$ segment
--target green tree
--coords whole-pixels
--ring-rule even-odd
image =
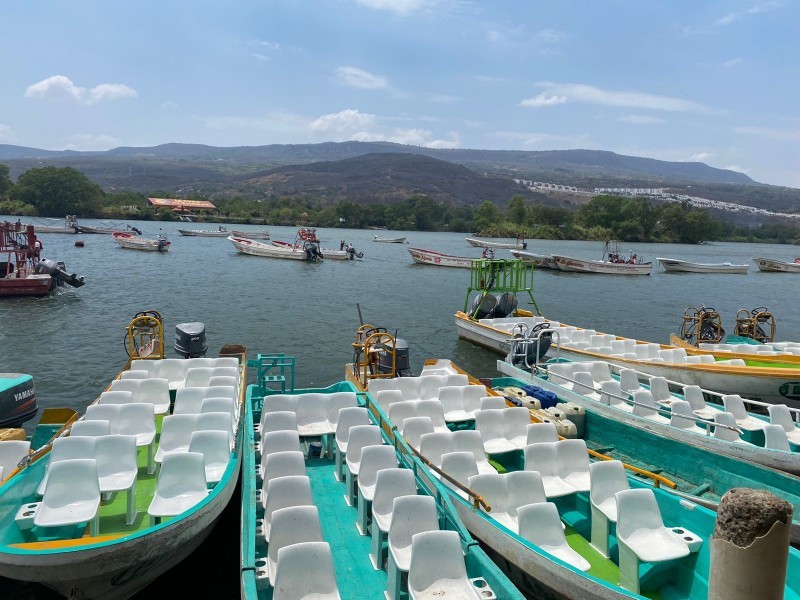
[[[12,198],[35,206],[39,216],[62,217],[66,214],[72,214],[89,217],[101,215],[105,197],[104,191],[80,172],[70,167],[60,168],[50,166],[42,168],[31,169],[22,174],[12,192]]]
[[[509,201],[508,210],[509,216],[511,221],[521,226],[525,225],[527,221],[527,212],[524,200],[522,196],[516,195]]]
[[[479,231],[488,230],[498,222],[500,218],[500,211],[494,203],[490,201],[485,201],[479,205],[475,212],[474,222],[475,228]]]
[[[8,166],[4,164],[0,164],[0,198],[4,198],[8,197],[9,193],[14,185],[13,181],[11,179],[10,174],[10,170]]]

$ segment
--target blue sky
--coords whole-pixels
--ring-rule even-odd
[[[0,142],[46,149],[104,150],[120,146],[149,146],[171,142],[226,146],[384,140],[431,147],[524,150],[595,149],[671,161],[695,161],[743,172],[759,182],[800,188],[800,13],[797,2],[607,0],[603,1],[465,0],[195,0],[118,2],[111,0],[7,0],[3,5],[2,64],[3,92],[0,96]]]

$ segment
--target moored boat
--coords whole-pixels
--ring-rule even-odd
[[[358,252],[353,245],[345,243],[342,239],[339,249],[327,248],[321,247],[321,241],[317,235],[316,228],[310,227],[301,227],[297,232],[293,242],[288,242],[273,240],[272,244],[277,247],[284,249],[290,249],[295,251],[306,250],[316,252],[320,258],[328,258],[336,260],[349,260],[360,259],[364,256],[363,252]]]
[[[50,233],[73,234],[78,234],[79,228],[76,215],[66,215],[63,225],[45,224],[34,223],[35,231],[37,233]],[[53,218],[50,222],[55,221]]]
[[[138,232],[137,229],[128,225],[123,225],[111,223],[104,225],[96,226],[78,225],[78,233],[93,234],[112,234],[117,231],[131,231]]]
[[[391,243],[398,243],[402,244],[406,242],[406,237],[382,238],[384,237],[374,236],[372,241],[376,242]]]
[[[557,267],[562,271],[584,273],[629,275],[649,275],[652,270],[652,263],[644,261],[641,257],[631,252],[626,256],[619,251],[619,241],[605,241],[601,260],[584,259],[553,254],[553,259]]]
[[[318,250],[310,244],[306,248],[285,247],[277,246],[272,243],[265,243],[248,238],[244,238],[233,236],[229,236],[228,238],[239,253],[255,256],[317,262],[322,258],[319,254]]]
[[[154,239],[145,237],[128,232],[123,232],[114,232],[112,236],[121,248],[148,251],[153,251],[163,253],[168,252],[171,243],[167,238],[165,234],[161,233]]]
[[[46,452],[34,457],[0,488],[0,503],[7,507],[0,522],[0,576],[40,583],[65,596],[104,599],[127,599],[188,556],[208,536],[238,485],[243,433],[238,415],[243,413],[246,376],[246,348],[240,345],[225,345],[217,358],[165,359],[157,352],[142,360],[134,354],[103,393],[87,407],[86,412],[47,447]],[[134,317],[127,334],[147,347],[163,348],[162,324],[153,312]],[[178,379],[191,385],[171,399],[168,383]],[[208,372],[218,368],[238,374],[211,380]],[[145,342],[148,331],[161,337],[156,344]]]
[[[418,248],[407,248],[410,254],[414,263],[438,266],[460,268],[470,268],[471,262],[474,258],[468,257],[456,256],[442,253],[435,251]]]
[[[350,380],[319,388],[301,389],[294,388],[294,358],[283,354],[259,355],[250,365],[258,368],[257,382],[249,386],[245,411],[248,442],[243,464],[242,503],[241,598],[248,600],[269,600],[290,589],[296,598],[386,598],[398,600],[426,589],[430,597],[523,599],[522,595],[470,536],[453,509],[440,482],[422,475],[426,468],[380,411],[365,401],[365,397]]]
[[[265,230],[263,231],[244,231],[232,230],[231,235],[238,237],[242,237],[250,239],[269,240],[270,236],[269,232]]]
[[[527,264],[532,264],[536,268],[541,268],[557,270],[559,269],[551,255],[547,255],[539,254],[522,250],[511,249],[510,251],[511,255]]]
[[[765,272],[777,272],[800,273],[800,256],[793,261],[784,261],[776,259],[766,258],[753,258],[753,260],[760,271]]]
[[[522,250],[527,249],[527,243],[520,235],[514,242],[503,242],[469,237],[464,239],[473,247],[490,248],[502,248]]]
[[[669,258],[657,257],[656,259],[664,270],[665,272],[674,273],[700,273],[723,274],[746,274],[749,268],[749,264],[733,264],[729,262],[715,263],[699,263]]]
[[[191,230],[183,229],[178,229],[178,232],[183,236],[208,237],[229,237],[231,234],[224,226],[220,226],[217,230],[203,230],[195,229]]]

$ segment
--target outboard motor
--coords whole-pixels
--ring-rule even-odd
[[[503,318],[513,313],[518,304],[518,300],[514,294],[510,292],[506,292],[498,297],[497,303],[491,314],[491,318]]]
[[[200,322],[177,323],[175,330],[175,341],[174,348],[176,352],[184,358],[192,358],[205,356],[208,347],[206,342],[205,325]]]
[[[8,427],[15,428],[34,417],[38,411],[34,383],[31,375],[18,373],[0,373],[0,427]]]
[[[404,340],[400,338],[394,338],[394,348],[390,341],[384,342],[379,345],[381,351],[379,354],[378,369],[380,373],[392,373],[392,351],[396,350],[395,365],[395,376],[411,376],[409,349],[408,343]]]
[[[487,293],[487,294],[473,298],[470,314],[473,318],[478,319],[488,318],[493,312],[497,304],[498,300],[493,294]]]
[[[85,281],[84,277],[76,274],[68,274],[65,270],[65,262],[56,262],[49,259],[43,258],[37,263],[36,270],[37,273],[46,273],[56,280],[57,285],[63,285],[64,282],[73,287],[80,287],[84,285]]]

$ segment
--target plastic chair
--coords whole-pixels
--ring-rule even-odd
[[[153,460],[157,463],[161,463],[165,455],[176,452],[183,452],[188,450],[192,434],[197,428],[198,415],[194,414],[176,414],[172,415],[168,415],[163,418],[158,447]]]
[[[639,569],[640,562],[662,562],[680,558],[689,555],[689,547],[664,526],[660,511],[653,490],[643,488],[618,491],[615,495],[618,515],[617,532],[619,556],[620,586],[636,594],[640,594]]]
[[[433,497],[425,495],[399,496],[393,500],[392,518],[388,534],[388,549],[387,592],[388,600],[398,600],[401,593],[403,573],[410,570],[412,536],[421,532],[439,530],[439,522],[436,503]]]
[[[508,407],[507,403],[504,397],[500,396],[487,396],[480,399],[480,406],[479,410],[483,410],[504,409]]]
[[[55,527],[90,522],[90,535],[97,536],[99,531],[99,508],[101,499],[96,460],[92,458],[62,460],[52,463],[48,470],[48,484],[45,489],[43,497],[36,510],[33,523],[37,527]]]
[[[791,452],[791,450],[787,436],[785,431],[781,425],[773,424],[768,424],[763,427],[765,439],[765,448],[785,452]]]
[[[175,395],[175,400],[172,413],[173,415],[182,414],[199,414],[202,402],[206,397],[206,388],[194,387],[184,387],[176,390]]]
[[[200,413],[197,417],[197,431],[204,430],[221,430],[226,432],[229,437],[229,446],[233,450],[235,433],[232,429],[231,416],[229,412],[206,412]],[[262,454],[263,452],[263,438],[262,440]]]
[[[751,416],[747,411],[743,400],[739,394],[727,394],[722,396],[724,410],[733,414],[738,427],[746,431],[757,431],[762,430],[767,421]]]
[[[148,378],[153,377],[148,370],[127,370],[120,373],[120,379],[144,379]]]
[[[376,475],[375,488],[372,505],[371,542],[370,559],[375,570],[382,570],[384,565],[385,545],[387,535],[391,524],[394,499],[403,496],[417,494],[416,480],[412,470],[404,468],[393,468],[379,470]]]
[[[675,398],[670,391],[668,382],[666,378],[658,376],[651,376],[649,379],[649,388],[652,396],[655,401],[660,403],[673,401]]]
[[[106,391],[102,392],[98,398],[97,403],[98,405],[113,404],[125,404],[133,402],[133,392],[118,389],[116,390]]]
[[[268,578],[274,585],[276,581],[277,559],[281,549],[294,544],[309,542],[323,542],[321,526],[317,506],[289,506],[274,511],[272,517],[270,538],[267,555],[267,572]]]
[[[358,407],[358,398],[355,392],[346,391],[334,392],[328,396],[328,421],[324,437],[325,444],[324,444],[326,456],[330,458],[334,456],[334,439],[336,430],[338,426],[340,411],[346,408],[354,408]]]
[[[424,434],[420,437],[419,452],[435,466],[441,467],[441,455],[447,452],[453,451],[453,432],[435,432]]]
[[[382,439],[381,428],[376,425],[354,425],[350,430],[347,452],[345,459],[345,500],[349,506],[354,506],[356,499],[357,490],[355,486],[358,478],[361,464],[361,456],[363,448],[372,445],[382,445]]]
[[[433,433],[433,424],[429,416],[422,416],[420,417],[410,417],[404,420],[403,425],[403,437],[408,444],[415,449],[420,450],[421,436],[429,433]]]
[[[371,506],[374,496],[378,472],[384,469],[396,468],[399,464],[394,447],[387,445],[364,446],[361,452],[361,463],[357,483],[357,503],[358,511],[357,528],[362,535],[369,535],[368,522],[371,511]]]
[[[402,390],[396,389],[387,389],[385,390],[378,390],[377,392],[373,392],[375,400],[375,404],[379,407],[384,414],[388,416],[389,407],[395,403],[404,401]]]
[[[627,412],[632,412],[634,406],[625,400],[630,397],[629,392],[625,391],[622,387],[620,382],[616,380],[607,381],[600,383],[601,391],[599,401],[600,402]]]
[[[95,437],[69,437],[60,437],[53,440],[51,450],[49,454],[48,464],[46,465],[44,474],[36,490],[37,496],[42,496],[45,492],[49,481],[50,469],[56,462],[73,459],[94,459],[94,451]]]
[[[232,439],[235,435],[237,424],[237,419],[236,406],[233,399],[226,397],[209,397],[202,400],[200,414],[223,412],[228,414],[230,419],[230,435]]]
[[[220,481],[227,467],[230,457],[229,441],[226,432],[218,430],[195,431],[191,434],[188,452],[198,452],[203,454],[206,479],[207,484],[214,484]]]
[[[121,417],[121,404],[91,404],[86,407],[86,409],[83,420],[104,420],[108,422],[110,427],[110,431],[113,431]]]
[[[276,411],[264,414],[261,424],[260,432],[262,437],[267,433],[275,431],[297,431],[297,419],[295,411]]]
[[[504,416],[505,410],[511,410],[507,408],[504,410],[481,410],[476,412],[475,417],[475,429],[480,433],[486,454],[499,454],[514,451],[515,447],[505,438],[504,425]]]
[[[17,467],[18,463],[30,453],[30,440],[5,440],[0,442],[0,472],[0,481],[9,476]]]
[[[343,477],[342,469],[345,456],[347,452],[350,431],[351,427],[358,425],[366,425],[370,423],[370,419],[368,409],[364,407],[353,407],[342,409],[340,412],[334,439],[335,457],[335,465],[334,476],[338,481],[342,481]]]
[[[81,419],[82,420],[75,421],[70,428],[70,437],[76,437],[87,436],[94,437],[110,434],[110,425],[108,420],[91,420],[89,421]]]
[[[274,452],[291,451],[295,451],[302,452],[302,448],[299,435],[296,430],[279,430],[265,433],[262,438],[261,450],[262,464],[266,456]]]
[[[591,545],[606,558],[610,557],[609,550],[609,523],[617,523],[617,510],[615,494],[619,491],[630,489],[630,484],[621,461],[615,460],[592,462],[589,467],[591,484],[590,489],[591,519]]]
[[[667,424],[670,422],[668,418],[660,414],[662,406],[654,400],[650,390],[639,390],[632,393],[632,398],[634,402],[632,413],[638,416],[655,422]]]
[[[558,473],[562,480],[580,492],[588,492],[590,489],[590,479],[589,468],[590,464],[588,451],[586,443],[583,439],[566,439],[557,443],[556,447],[557,451],[558,469]]]
[[[147,474],[155,473],[155,463],[154,459],[156,430],[155,422],[154,405],[150,403],[133,402],[129,404],[119,405],[120,409],[119,419],[110,422],[111,434],[135,435],[137,447],[147,447]]]
[[[718,425],[722,425],[722,427],[715,427],[712,435],[714,437],[733,442],[746,443],[741,437],[740,433],[734,428],[738,427],[733,414],[729,412],[722,411],[714,414],[714,420]]]
[[[411,557],[408,578],[408,587],[409,595],[412,600],[437,600],[442,597],[472,598],[478,595],[472,583],[468,578],[459,534],[454,531],[428,531],[415,534],[412,538]]]
[[[466,451],[452,451],[441,454],[441,470],[451,478],[467,488],[469,478],[479,474],[477,463],[472,452]],[[448,487],[454,490],[457,494],[466,499],[468,496],[467,492],[461,489],[447,478],[442,478],[442,482]]]
[[[562,479],[560,472],[557,446],[564,442],[555,442],[553,443],[539,443],[526,446],[524,453],[524,469],[530,471],[538,471],[541,477],[547,499],[577,493],[577,489]]]
[[[259,500],[263,508],[266,504],[268,488],[270,480],[280,477],[287,476],[307,476],[304,454],[298,450],[290,450],[273,452],[262,456],[261,472],[262,484],[260,491],[261,495]]]
[[[713,419],[714,413],[719,412],[719,408],[710,406],[706,403],[703,392],[701,387],[697,385],[685,385],[683,388],[683,394],[684,398],[690,405],[692,411],[700,417],[706,419]]]
[[[464,393],[469,386],[462,387],[458,386],[447,386],[440,388],[438,398],[441,403],[446,423],[459,423],[469,421],[475,418],[473,413],[468,410],[466,400]]]
[[[309,476],[304,475],[299,476],[283,476],[270,479],[267,485],[267,492],[264,507],[263,532],[265,540],[269,544],[271,532],[271,519],[274,512],[279,509],[294,506],[313,506]]]
[[[698,426],[695,415],[689,402],[684,400],[674,400],[670,405],[671,412],[670,425],[679,428],[683,430],[701,434],[705,433],[704,429]]]
[[[623,368],[619,372],[619,378],[621,390],[625,392],[630,393],[644,388],[640,384],[637,372],[633,369]],[[642,345],[637,345],[637,348],[644,346]]]
[[[94,453],[101,495],[109,495],[114,492],[127,491],[126,525],[133,525],[137,516],[136,501],[136,485],[138,473],[136,440],[133,435],[108,435],[95,438]]]
[[[503,419],[503,434],[505,438],[515,450],[521,450],[526,446],[527,434],[527,428],[531,423],[531,418],[529,410],[524,407],[511,407],[501,412]]]
[[[290,545],[280,549],[278,553],[274,583],[273,600],[303,600],[311,597],[317,600],[339,600],[340,596],[337,585],[330,545],[325,542],[304,542]],[[313,564],[313,568],[308,567]]]
[[[790,443],[800,446],[800,431],[792,417],[792,413],[785,404],[771,404],[768,408],[770,423],[779,425],[783,428]]]
[[[539,423],[532,423],[527,426],[526,445],[537,443],[548,443],[557,442],[559,439],[555,424],[551,422],[543,422]]]
[[[479,432],[474,430],[460,430],[452,432],[452,447],[453,451],[458,452],[466,451],[472,453],[479,473],[495,473],[496,469],[489,461],[485,452],[482,440]]]
[[[591,371],[585,370],[573,372],[574,382],[572,386],[572,391],[593,400],[599,400],[600,394],[595,389],[595,383]]]
[[[518,509],[519,523],[519,535],[558,559],[582,571],[588,571],[591,567],[590,563],[568,545],[556,505],[550,502],[542,502],[523,506]]]
[[[203,455],[198,452],[186,452],[169,454],[164,457],[159,471],[153,498],[148,508],[151,526],[157,524],[161,519],[178,515],[190,509],[208,496],[206,481]]]
[[[297,404],[297,415],[298,431],[301,437],[319,437],[328,432],[328,395],[319,393],[301,394]]]
[[[137,403],[150,403],[154,405],[154,414],[168,414],[170,409],[170,402],[169,381],[164,378],[148,378],[146,379],[132,379],[116,380],[112,381],[110,390],[115,391],[119,390],[132,392],[133,395],[132,402]]]
[[[158,359],[135,359],[131,361],[130,370],[140,371],[141,370],[148,372],[149,376],[154,377],[158,376],[158,371],[161,365],[162,360]]]

